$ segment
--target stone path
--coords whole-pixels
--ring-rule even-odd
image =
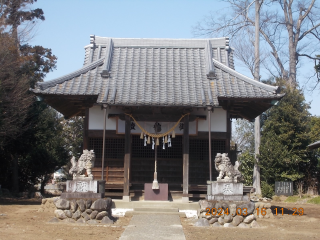
[[[127,240],[131,239],[136,240],[142,240],[153,239],[151,240],[159,239],[163,240],[167,239],[184,240],[186,239],[183,230],[180,220],[180,217],[177,215],[160,215],[153,214],[134,215],[125,230],[122,234],[120,240]]]

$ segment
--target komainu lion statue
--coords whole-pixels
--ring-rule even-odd
[[[230,181],[237,182],[241,180],[242,179],[242,175],[238,169],[238,168],[240,165],[238,161],[236,161],[234,167],[231,163],[227,153],[217,153],[217,154],[215,158],[215,169],[219,172],[219,176],[217,177],[217,181]]]
[[[92,167],[94,167],[95,157],[95,155],[94,150],[83,150],[83,153],[77,162],[74,156],[73,156],[71,160],[72,166],[70,170],[69,171],[70,174],[73,174],[73,180],[80,179],[88,179],[93,180],[93,176],[91,170]],[[85,174],[85,170],[86,170],[87,176],[86,178]]]

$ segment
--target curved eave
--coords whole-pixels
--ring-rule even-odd
[[[96,103],[98,95],[66,95],[46,94],[36,93],[36,95],[41,97],[43,100],[45,102],[52,107],[58,111],[62,114],[63,114],[66,119],[70,118],[74,116],[85,116],[85,110],[91,107]]]
[[[220,97],[218,98],[219,102],[219,105],[223,107],[223,109],[228,111],[230,115],[230,118],[243,118],[248,120],[251,121],[258,116],[273,106],[277,104],[276,102],[281,100],[281,98],[286,94],[275,94],[275,95],[271,97],[259,98],[232,98]]]
[[[214,59],[212,59],[215,66],[219,68],[244,81],[249,84],[253,85],[262,89],[273,93],[276,94],[279,88],[278,86],[274,86],[268,85],[250,78],[246,76],[239,73],[225,65]]]
[[[97,67],[102,64],[103,64],[104,60],[104,58],[101,58],[97,60],[96,61],[86,65],[79,69],[73,72],[63,76],[49,81],[38,83],[38,88],[37,88],[32,91],[36,93],[39,92],[39,93],[42,91],[48,88],[56,86],[58,84],[62,84],[62,83],[78,76],[82,74],[84,74],[93,69]]]

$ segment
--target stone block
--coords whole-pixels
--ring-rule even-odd
[[[103,217],[100,223],[103,224],[113,224],[113,220],[111,219],[107,216]]]
[[[109,214],[105,211],[101,211],[103,212],[98,213],[96,217],[97,220],[102,220],[103,218],[104,217],[108,215]]]
[[[210,226],[210,225],[207,219],[203,218],[200,219],[196,222],[194,226],[203,227],[205,227]]]
[[[66,192],[74,192],[72,193],[79,192],[87,192],[98,193],[98,181],[94,180],[68,180],[66,184]]]
[[[97,193],[85,192],[81,193],[73,192],[63,192],[60,197],[64,199],[100,199],[104,197],[104,193]]]
[[[227,215],[225,215],[224,218],[224,223],[228,223],[232,222],[233,218],[231,214]]]
[[[254,228],[259,228],[260,226],[257,222],[256,220],[253,220],[251,224],[251,227]]]
[[[67,218],[67,217],[64,212],[63,210],[55,210],[54,213],[57,218],[62,220]]]
[[[250,225],[248,224],[246,224],[242,222],[243,223],[241,223],[237,226],[240,228],[250,228]]]
[[[99,199],[93,202],[91,206],[91,209],[94,210],[101,211],[105,211],[110,209],[112,205],[112,199],[110,198],[106,198],[108,199]]]
[[[218,222],[218,218],[213,218],[209,220],[209,224],[213,224]],[[220,225],[220,224],[219,223],[219,225]]]
[[[70,210],[64,210],[65,215],[69,218],[71,218],[73,214],[72,213]]]
[[[93,225],[98,224],[98,221],[90,219],[90,220],[87,221],[87,224]]]
[[[221,225],[217,222],[216,222],[212,224],[212,227],[221,227],[223,225]]]
[[[212,185],[212,195],[243,195],[243,183],[225,182],[213,182]]]
[[[76,212],[78,207],[78,205],[76,201],[75,200],[71,200],[73,201],[70,201],[70,209],[72,213]]]
[[[248,215],[252,214],[254,212],[255,208],[255,204],[252,202],[247,202],[249,203],[242,204],[238,206],[237,207],[237,208],[241,208],[242,212],[242,213],[246,214],[244,213],[247,212]],[[246,211],[245,210],[243,209],[246,209]]]
[[[77,221],[77,223],[82,224],[84,224],[86,222],[83,218],[79,218]]]
[[[85,213],[86,212],[89,216],[92,212],[92,210],[91,209],[86,209]]]
[[[230,227],[228,228],[232,227],[230,228],[235,227],[232,223],[226,223],[222,226],[226,227]]]
[[[82,212],[84,212],[86,210],[85,201],[82,199],[76,201],[78,205],[79,210]]]
[[[243,222],[244,217],[239,215],[238,215],[234,217],[232,223],[234,226],[238,226],[241,222]]]
[[[214,208],[214,203],[210,202],[209,202],[206,200],[201,200],[199,201],[200,209],[201,212],[206,211],[206,208]]]
[[[84,219],[86,221],[90,220],[90,216],[85,212],[84,211],[81,215]]]
[[[70,202],[68,200],[64,199],[60,199],[56,201],[55,204],[55,205],[57,209],[66,210],[70,209]],[[46,207],[50,206],[50,204],[51,203],[47,202]]]
[[[219,217],[218,219],[218,223],[221,225],[224,225],[224,221],[223,217]]]
[[[243,221],[244,223],[248,224],[252,222],[252,221],[256,219],[257,218],[253,215],[250,215],[246,217],[245,218]]]
[[[78,220],[81,216],[81,212],[79,210],[75,212],[72,216],[72,217],[74,220]]]
[[[90,208],[92,204],[92,200],[91,199],[87,199],[89,200],[86,200],[86,209],[89,209]]]
[[[71,223],[75,223],[76,221],[75,220],[71,218],[66,218],[68,219],[64,219],[63,222]]]
[[[95,210],[96,211],[93,211],[90,215],[91,220],[92,219],[95,219],[97,215],[99,212]]]

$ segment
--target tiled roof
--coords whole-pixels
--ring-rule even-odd
[[[39,84],[37,88],[33,90],[35,93],[55,95],[98,95],[97,102],[118,105],[147,105],[170,106],[188,106],[219,105],[218,97],[237,98],[275,98],[279,96],[276,92],[277,88],[253,80],[234,71],[232,52],[229,47],[227,38],[207,39],[123,39],[96,37],[92,36],[90,45],[86,46],[84,66],[79,70],[59,78]]]

